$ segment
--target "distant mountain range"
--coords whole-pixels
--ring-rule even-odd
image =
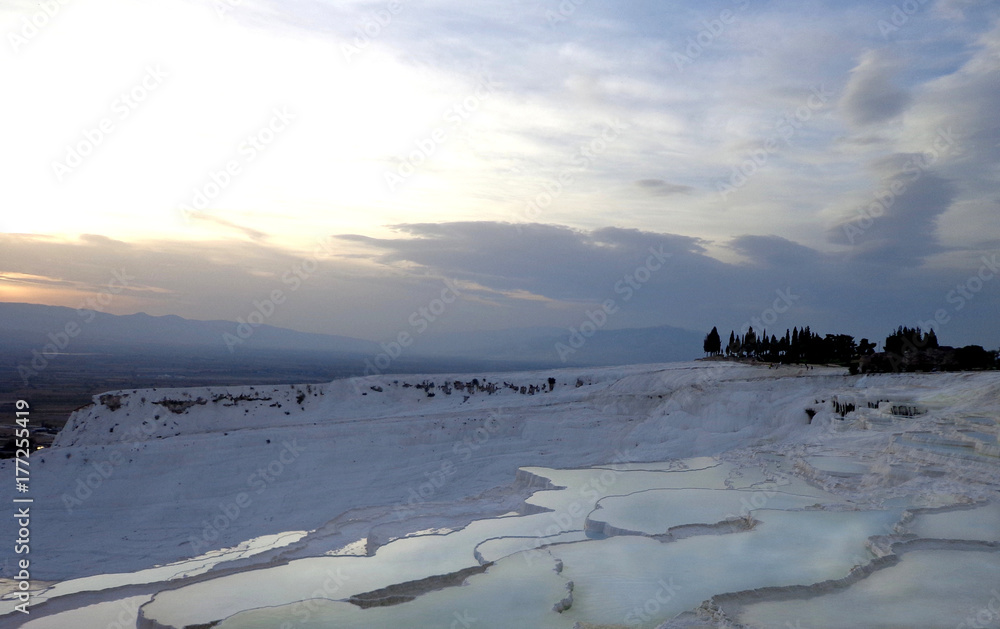
[[[167,346],[177,348],[218,349],[222,352],[229,353],[224,335],[229,334],[236,338],[237,322],[217,320],[207,321],[186,319],[175,315],[153,316],[143,313],[128,315],[114,315],[91,311],[79,312],[71,308],[20,303],[0,303],[0,341],[41,346],[55,342],[49,335],[60,336],[66,332],[66,325],[75,323],[80,329],[73,341],[73,346],[112,346],[119,345],[133,347]],[[368,354],[382,350],[376,343],[350,337],[299,332],[264,324],[254,328],[248,339],[232,342],[236,349],[323,351],[356,354]]]
[[[175,315],[153,316],[146,314],[114,315],[90,311],[81,313],[71,308],[20,303],[0,303],[0,344],[35,347],[40,350],[47,344],[66,343],[68,333],[76,333],[65,351],[99,347],[193,349],[228,353],[227,340],[238,350],[271,350],[320,352],[374,359],[388,350],[380,343],[345,336],[305,333],[267,325],[256,326],[249,337],[236,343],[236,322],[190,320]],[[541,366],[590,366],[682,361],[700,357],[703,333],[667,326],[595,331],[588,337],[572,335],[568,328],[544,327],[422,335],[405,352],[408,359],[427,358],[490,362],[535,363]]]
[[[540,327],[442,334],[418,339],[419,347],[415,345],[414,352],[469,359],[488,358],[492,360],[529,361],[551,366],[588,366],[636,364],[693,360],[702,356],[703,333],[669,326],[610,330],[600,329],[587,337],[579,332],[573,334],[568,328]]]

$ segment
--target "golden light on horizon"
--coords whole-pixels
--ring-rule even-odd
[[[75,284],[54,278],[22,273],[6,272],[0,274],[0,301],[11,302],[37,303],[42,304],[75,307],[85,298],[86,292],[74,286],[69,286],[65,284]]]
[[[87,308],[117,314],[127,314],[142,309],[148,301],[126,294],[111,294],[106,287],[93,286],[84,283],[37,275],[7,272],[0,274],[0,302],[26,303],[75,308]],[[164,292],[157,290],[149,292]]]

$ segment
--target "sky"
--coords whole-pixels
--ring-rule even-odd
[[[8,0],[0,5],[0,80],[5,88],[0,137],[0,300],[80,307],[90,302],[113,314],[143,313],[236,321],[257,311],[271,325],[382,341],[412,330],[414,312],[437,333],[536,326],[575,327],[610,301],[607,329],[670,325],[698,330],[801,326],[881,339],[898,325],[934,326],[943,344],[1000,346],[1000,115],[1000,3],[973,0],[621,2],[586,0],[430,1],[114,0]]]

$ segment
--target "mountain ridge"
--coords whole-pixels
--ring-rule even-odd
[[[222,353],[250,350],[286,350],[327,352],[369,358],[379,365],[378,357],[394,359],[404,352],[408,359],[456,359],[477,361],[516,361],[548,366],[594,366],[686,361],[701,356],[702,333],[666,325],[643,328],[581,330],[551,326],[453,332],[434,332],[417,338],[412,346],[393,348],[393,342],[377,342],[348,336],[303,332],[266,324],[254,325],[235,321],[189,319],[172,314],[155,316],[144,312],[127,315],[116,315],[92,310],[14,302],[0,302],[0,343],[33,346],[41,352],[48,345],[62,351],[73,345],[80,347],[106,346],[217,349]]]

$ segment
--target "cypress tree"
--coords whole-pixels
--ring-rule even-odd
[[[721,340],[716,327],[713,327],[706,337],[703,343],[703,349],[706,354],[713,355],[718,355],[721,351]]]

